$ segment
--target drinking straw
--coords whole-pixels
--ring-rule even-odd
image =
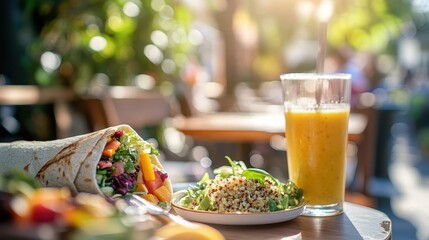
[[[318,31],[318,41],[319,49],[317,59],[316,73],[321,74],[324,72],[324,64],[326,52],[327,40],[327,36],[328,22],[329,18],[332,14],[333,8],[331,0],[323,0],[320,5],[318,11],[319,28]],[[316,87],[316,95],[317,107],[319,107],[321,101],[322,83],[322,79],[318,79]]]
[[[327,22],[325,21],[320,21],[319,23],[318,42],[319,48],[317,60],[317,73],[323,73],[324,71],[324,64],[326,52],[326,48],[327,42],[326,38],[327,32]]]

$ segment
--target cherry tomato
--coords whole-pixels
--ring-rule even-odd
[[[113,162],[113,167],[115,167],[115,169],[113,173],[112,172],[112,176],[118,176],[122,174],[123,172],[124,174],[124,166],[122,162],[115,162],[114,164]]]
[[[150,193],[154,193],[155,190],[159,188],[159,187],[163,185],[163,182],[161,176],[161,172],[159,171],[155,171],[155,180],[150,181],[146,181],[144,182],[149,192]]]

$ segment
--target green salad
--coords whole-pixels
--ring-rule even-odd
[[[180,201],[181,206],[189,209],[222,212],[269,212],[285,210],[301,205],[303,202],[303,189],[298,187],[291,181],[283,183],[264,170],[256,168],[247,168],[243,161],[234,161],[227,156],[226,158],[231,166],[223,166],[214,170],[215,177],[211,180],[207,172],[198,183],[192,186],[187,189],[185,195]]]

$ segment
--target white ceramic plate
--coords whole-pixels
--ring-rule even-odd
[[[219,213],[215,212],[194,210],[182,207],[180,204],[180,200],[184,195],[185,193],[180,191],[180,192],[174,194],[172,205],[173,208],[176,213],[187,220],[199,222],[212,224],[235,225],[258,225],[275,223],[287,221],[295,218],[299,216],[303,211],[305,207],[304,204],[292,209],[284,210],[282,211],[259,213],[231,212],[232,213]]]

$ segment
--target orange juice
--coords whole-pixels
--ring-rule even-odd
[[[285,112],[286,122],[287,156],[288,160],[289,178],[293,181],[300,187],[304,189],[304,196],[305,200],[308,205],[325,205],[338,203],[344,201],[346,153],[349,107],[339,109],[299,110],[292,109]]]

